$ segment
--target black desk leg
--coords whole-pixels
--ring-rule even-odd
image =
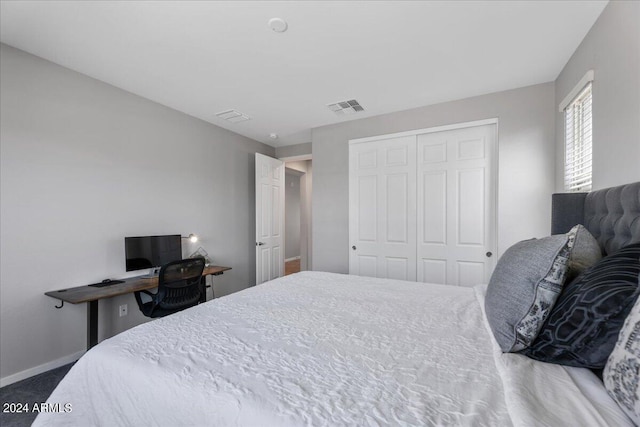
[[[207,302],[207,297],[206,292],[208,288],[212,288],[212,299],[216,298],[213,292],[213,286],[211,285],[207,285],[206,279],[207,275],[203,275],[201,278],[201,297],[199,303],[202,303]],[[220,273],[218,274],[213,274],[216,275],[222,274]]]
[[[206,282],[206,275],[202,275],[201,278],[200,284],[201,288],[200,291],[201,291],[199,303],[203,303],[207,301],[206,292],[207,287]]]
[[[91,349],[94,346],[98,343],[98,306],[99,300],[87,302],[87,350]]]

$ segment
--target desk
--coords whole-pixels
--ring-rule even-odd
[[[47,292],[44,294],[62,301],[74,304],[87,303],[87,349],[89,349],[97,344],[98,340],[98,300],[113,297],[120,295],[129,294],[138,291],[152,289],[158,287],[158,276],[152,278],[136,277],[124,279],[123,283],[114,284],[102,287],[82,286],[54,291]],[[203,282],[207,275],[220,275],[232,268],[219,266],[206,266],[202,274]],[[203,299],[206,299],[205,293],[207,289],[203,287]]]

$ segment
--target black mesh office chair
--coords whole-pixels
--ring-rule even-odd
[[[168,315],[196,305],[200,301],[202,289],[201,279],[205,264],[204,258],[193,258],[170,262],[162,267],[159,274],[158,289],[155,294],[145,290],[135,292],[135,297],[141,311],[145,316],[154,318]],[[151,297],[151,301],[143,302],[142,293]]]

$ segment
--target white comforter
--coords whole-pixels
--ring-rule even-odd
[[[584,392],[577,383],[564,368],[529,361],[520,355],[501,355],[486,328],[482,307],[483,290],[375,279],[327,273],[305,272],[276,280],[137,327],[99,344],[78,361],[49,398],[49,403],[72,403],[72,413],[40,413],[34,425],[174,426],[187,425],[245,426],[436,425],[490,426],[529,425],[622,425],[629,422],[595,386]],[[550,413],[561,409],[559,418]],[[575,410],[577,418],[567,419]]]

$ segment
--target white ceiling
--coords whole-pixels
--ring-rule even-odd
[[[310,129],[318,126],[555,80],[555,79],[603,9],[607,1],[428,1],[276,2],[218,2],[2,1],[0,8],[0,41],[253,139],[275,146],[310,142]],[[360,114],[338,117],[326,107],[327,103],[356,99],[366,110]],[[234,124],[215,117],[215,113],[234,108],[253,119]],[[266,23],[273,17],[285,18],[290,28],[286,33],[273,33]],[[270,132],[280,135],[276,141],[269,138]]]

